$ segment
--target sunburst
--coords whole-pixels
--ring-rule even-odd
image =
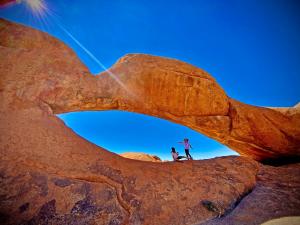
[[[47,11],[48,11],[47,5],[45,1],[43,0],[23,0],[24,4],[25,2],[26,4],[33,13],[38,15],[41,16]]]
[[[138,98],[133,92],[129,90],[126,86],[118,77],[118,76],[106,68],[87,48],[65,28],[61,22],[56,18],[54,13],[48,6],[45,0],[0,0],[0,7],[4,7],[11,6],[15,4],[22,3],[26,5],[27,7],[36,18],[38,20],[42,22],[42,26],[43,24],[47,25],[47,18],[50,19],[52,18],[53,20],[66,35],[70,38],[101,68],[107,72],[109,76],[113,78],[129,95],[136,99],[138,99]]]

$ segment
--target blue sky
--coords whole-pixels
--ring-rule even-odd
[[[229,96],[246,103],[262,106],[291,106],[298,103],[300,95],[300,37],[300,4],[295,0],[253,0],[249,1],[237,0],[157,1],[136,0],[86,1],[81,0],[73,1],[52,0],[45,1],[51,13],[39,20],[29,12],[24,3],[5,8],[0,10],[0,16],[18,22],[43,30],[57,37],[73,48],[84,63],[90,68],[91,72],[96,74],[103,70],[56,25],[58,21],[103,63],[106,67],[110,67],[118,58],[128,53],[146,53],[179,59],[195,65],[207,71],[215,77],[218,82],[226,91]],[[156,154],[163,158],[169,158],[169,148],[174,145],[179,151],[181,148],[175,143],[185,137],[189,137],[195,147],[193,153],[199,158],[204,158],[233,153],[225,147],[185,127],[159,119],[126,112],[108,111],[106,112],[90,112],[65,114],[60,116],[74,131],[91,141],[112,151],[118,152],[131,151],[138,151]]]

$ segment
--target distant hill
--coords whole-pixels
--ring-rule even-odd
[[[128,152],[120,154],[122,157],[138,160],[145,161],[157,162],[161,162],[162,161],[158,156],[146,154],[145,153],[131,152]]]

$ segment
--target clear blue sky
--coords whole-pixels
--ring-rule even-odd
[[[0,10],[0,16],[18,22],[43,30],[61,39],[75,50],[78,55],[94,74],[99,73],[102,69],[92,60],[60,29],[55,21],[59,21],[71,33],[107,67],[111,66],[118,58],[128,53],[146,53],[175,58],[188,62],[206,70],[216,78],[218,82],[226,91],[229,96],[246,103],[262,106],[291,106],[298,103],[300,95],[300,3],[296,0],[253,0],[249,1],[237,0],[197,0],[193,1],[131,0],[116,0],[108,1],[94,0],[86,1],[82,0],[72,1],[53,0],[45,1],[52,14],[44,16],[40,21],[29,12],[24,3],[5,8]],[[90,112],[65,114],[60,116],[74,131],[91,141],[112,151],[118,152],[137,151],[155,154],[163,158],[169,158],[169,148],[173,146],[182,151],[176,142],[188,136],[195,148],[192,153],[198,158],[205,158],[220,155],[233,154],[227,148],[187,128],[159,119],[126,112],[108,111],[106,112]]]

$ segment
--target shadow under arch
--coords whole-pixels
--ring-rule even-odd
[[[119,154],[127,152],[145,153],[157,156],[164,160],[171,160],[170,149],[173,145],[180,154],[184,154],[183,147],[179,142],[186,137],[190,139],[193,147],[191,153],[195,159],[204,159],[213,158],[218,156],[237,155],[239,154],[216,141],[200,133],[182,125],[178,124],[159,118],[142,114],[116,110],[109,110],[107,111],[86,111],[66,113],[57,115],[69,127],[76,133],[91,142],[112,152]]]

